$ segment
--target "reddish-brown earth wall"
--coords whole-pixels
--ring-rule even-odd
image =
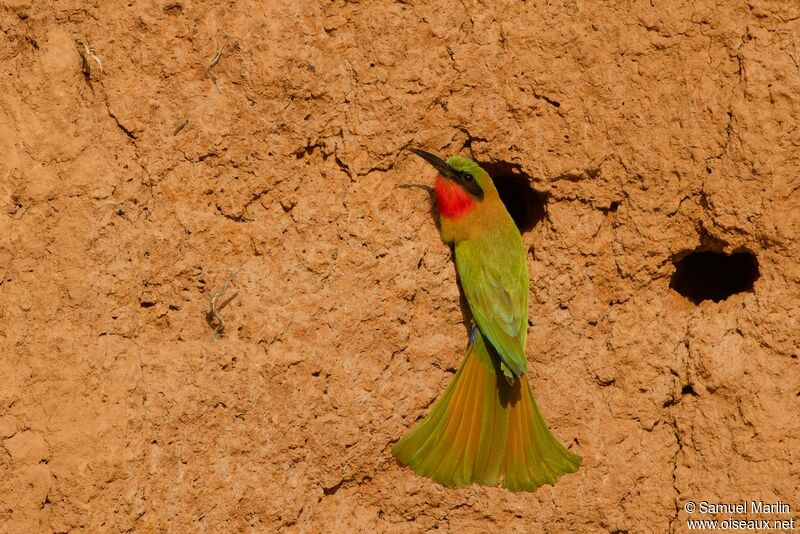
[[[800,508],[800,369],[798,339],[800,280],[800,6],[794,2],[522,2],[73,1],[4,0],[0,2],[0,526],[2,532],[120,532],[357,531],[684,532],[687,501],[774,500]],[[466,338],[451,252],[439,239],[425,191],[395,187],[404,183],[431,183],[431,169],[400,148],[411,145],[439,153],[471,155],[529,193],[530,332],[527,349],[537,399],[556,435],[585,459],[581,471],[530,494],[489,488],[448,489],[417,476],[394,461],[389,447],[426,412],[459,364]],[[676,261],[695,249],[754,254],[760,273],[751,290],[696,304],[671,288]],[[238,268],[227,294],[224,332],[214,343],[207,315],[212,297]]]

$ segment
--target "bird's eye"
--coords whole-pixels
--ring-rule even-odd
[[[473,177],[471,174],[467,173],[463,173],[463,179],[468,183],[473,181]]]

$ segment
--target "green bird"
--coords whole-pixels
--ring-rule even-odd
[[[529,283],[525,248],[519,231],[500,198],[489,174],[469,158],[454,156],[445,161],[425,151],[410,149],[437,169],[435,192],[442,241],[453,245],[458,276],[473,318],[465,357],[452,380],[425,418],[393,447],[394,456],[420,474],[448,486],[463,486],[471,483],[503,487],[513,491],[531,491],[543,484],[554,484],[562,474],[577,471],[582,458],[567,450],[551,432],[539,412],[527,378],[526,338],[527,334]]]

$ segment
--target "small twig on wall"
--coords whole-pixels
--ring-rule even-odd
[[[235,276],[243,268],[241,267],[235,270],[230,270],[228,275],[221,289],[212,294],[210,305],[210,309],[207,316],[210,325],[216,322],[212,335],[212,342],[216,341],[225,329],[225,320],[219,312],[226,306],[238,295],[238,290],[229,297],[218,305],[218,301],[223,298]]]
[[[208,76],[213,68],[219,61],[222,55],[224,48],[228,44],[229,40],[227,37],[223,42],[218,48],[215,55],[212,59],[208,65],[206,69],[205,75]]]
[[[104,74],[104,70],[100,58],[95,54],[93,49],[87,44],[89,43],[85,41],[83,42],[85,54],[93,59],[96,64],[97,64],[99,68],[100,74]]]
[[[103,75],[103,67],[100,59],[89,45],[87,40],[79,38],[75,40],[76,46],[81,57],[82,63],[82,72],[85,77],[89,78],[91,75],[91,68],[88,59],[91,58],[97,65],[99,69],[99,73]]]
[[[177,124],[173,130],[172,135],[175,136],[188,124],[189,120],[189,114],[187,113]]]
[[[394,187],[399,188],[410,189],[415,188],[422,189],[426,191],[432,195],[436,192],[435,191],[434,187],[425,184],[409,183],[402,183],[404,184],[399,184]]]

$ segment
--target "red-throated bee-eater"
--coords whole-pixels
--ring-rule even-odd
[[[582,458],[567,450],[551,432],[538,410],[527,376],[526,340],[528,323],[528,273],[525,248],[519,231],[500,198],[491,178],[479,165],[467,158],[454,156],[445,161],[425,151],[410,149],[436,169],[435,192],[442,241],[453,245],[458,276],[473,318],[466,355],[451,382],[424,419],[392,448],[394,455],[420,475],[427,476],[447,486],[461,486],[473,483],[491,486],[501,486],[513,491],[530,491],[545,483],[554,483],[564,473],[577,471]]]

